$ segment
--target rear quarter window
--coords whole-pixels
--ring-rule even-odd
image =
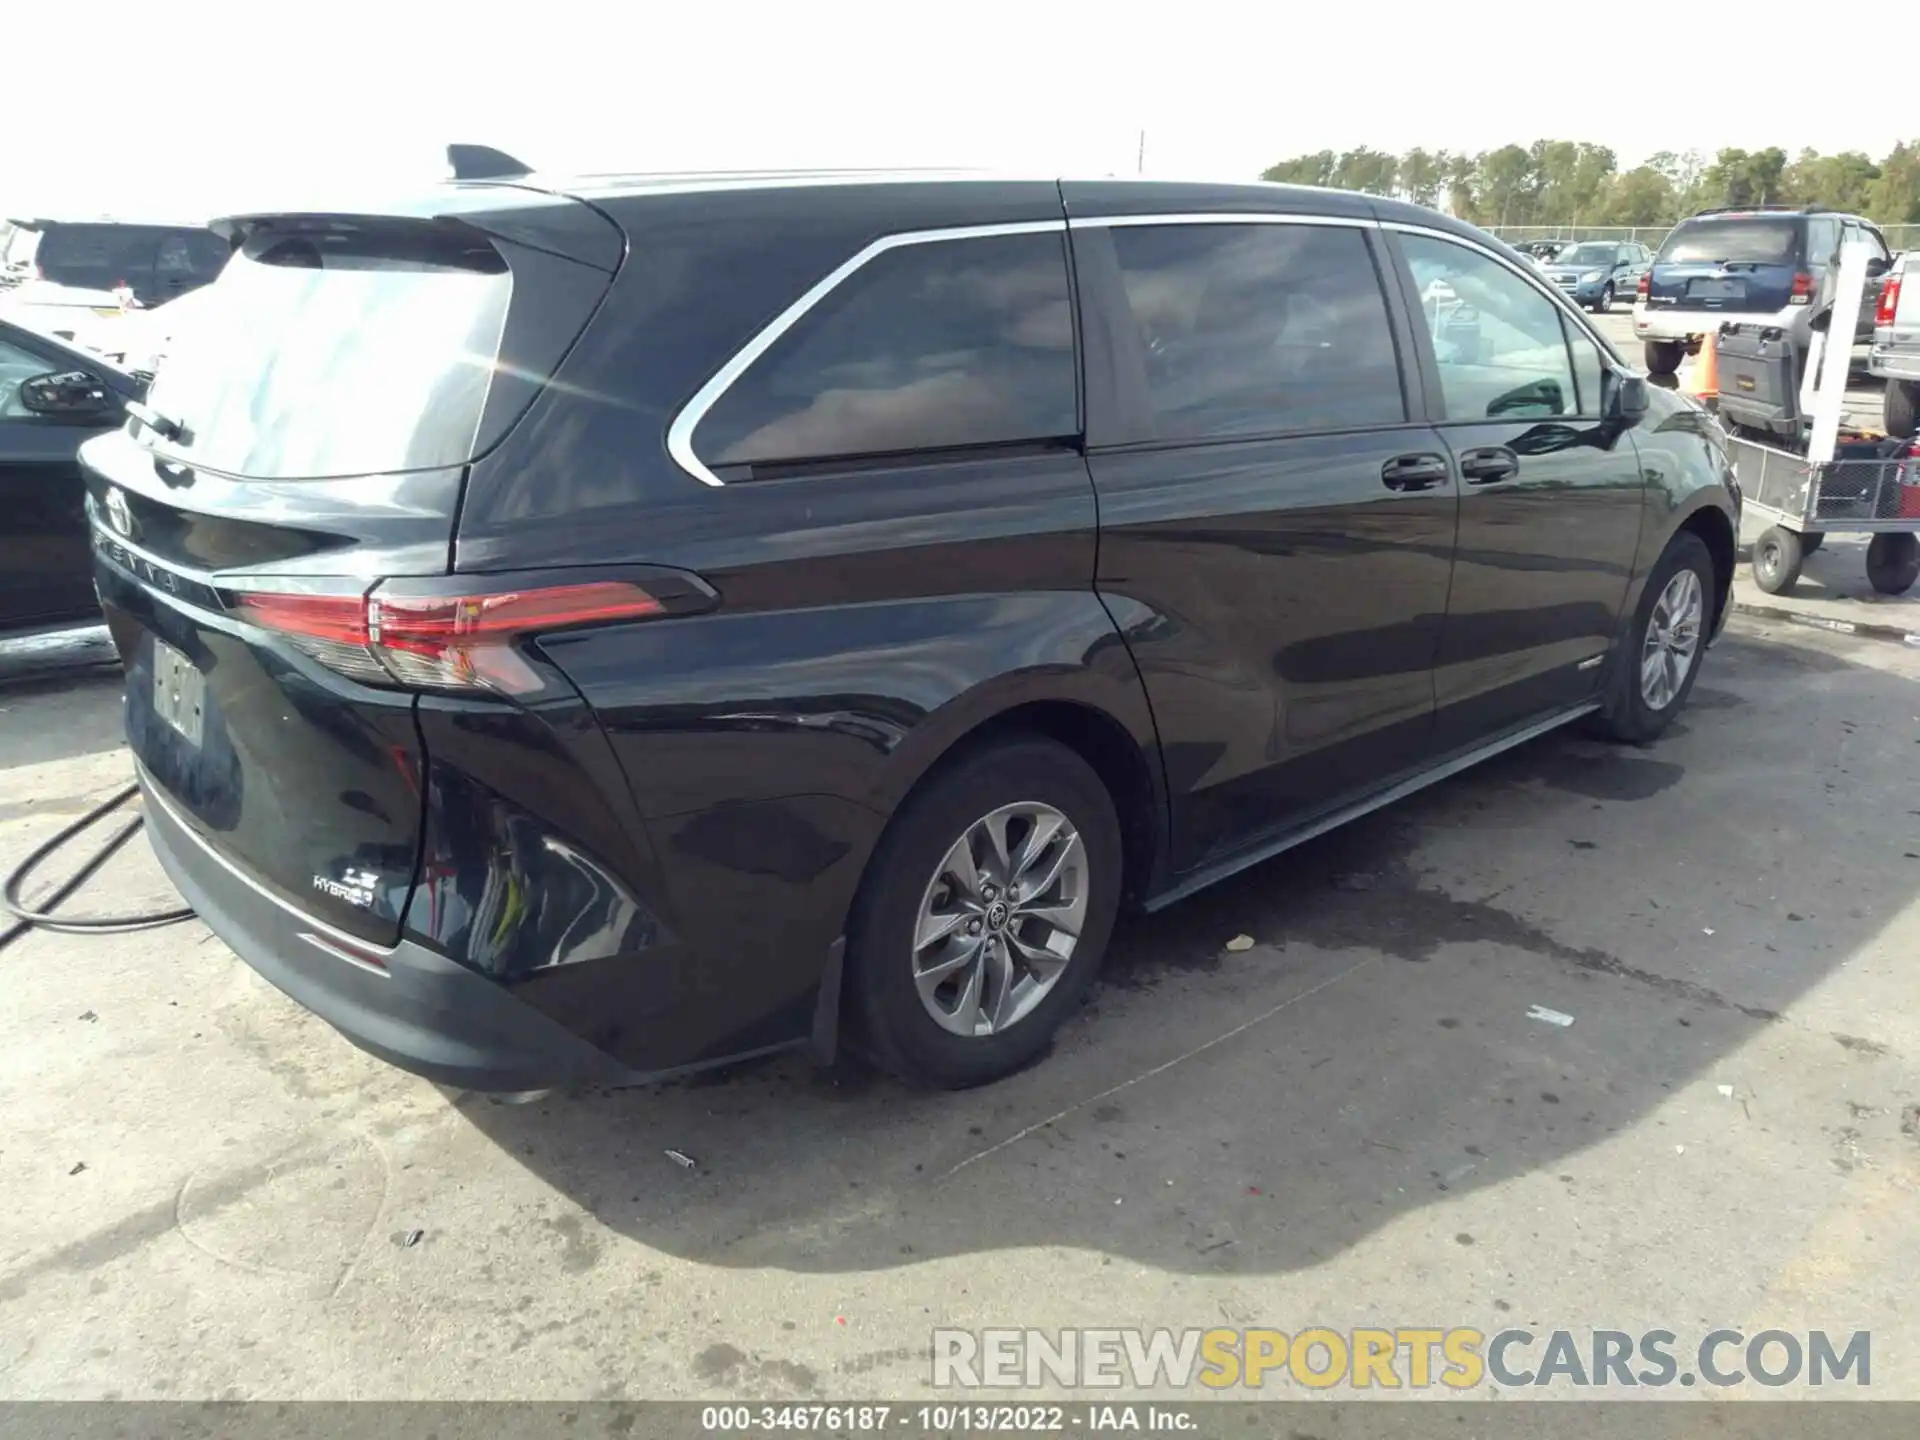
[[[720,395],[693,431],[693,450],[707,466],[762,465],[1067,438],[1079,433],[1073,330],[1063,234],[1050,231],[923,241],[896,245],[871,257],[796,321]]]

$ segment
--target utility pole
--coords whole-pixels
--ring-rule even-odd
[[[1144,156],[1146,137],[1146,133],[1143,127],[1139,133],[1136,168],[1136,174],[1144,174]]]

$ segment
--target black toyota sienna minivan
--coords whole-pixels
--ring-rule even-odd
[[[795,1044],[851,1045],[910,1080],[953,1087],[995,1079],[1037,1056],[1093,980],[1121,909],[1158,906],[1576,717],[1630,743],[1652,740],[1680,708],[1727,609],[1739,500],[1718,429],[1693,403],[1649,387],[1530,264],[1477,230],[1422,209],[1357,194],[1268,186],[828,174],[559,180],[498,173],[367,212],[247,214],[222,223],[236,251],[132,421],[86,447],[98,586],[126,671],[126,724],[160,861],[209,926],[271,982],[377,1056],[447,1084],[507,1091],[651,1076]]]

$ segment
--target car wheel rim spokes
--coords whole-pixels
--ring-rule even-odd
[[[1064,814],[1041,802],[1022,802],[999,808],[971,824],[945,855],[926,889],[918,911],[911,962],[916,989],[931,1018],[951,1033],[971,1037],[998,1034],[1025,1017],[1047,996],[1068,966],[1086,920],[1089,880],[1086,846]]]
[[[1673,576],[1662,591],[1650,617],[1641,658],[1642,699],[1654,710],[1661,710],[1673,703],[1689,674],[1699,651],[1704,613],[1704,592],[1697,576],[1691,569],[1683,569]]]

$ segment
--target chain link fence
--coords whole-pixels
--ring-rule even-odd
[[[1497,225],[1485,227],[1489,232],[1511,245],[1544,240],[1564,241],[1581,240],[1622,241],[1643,244],[1651,250],[1657,250],[1673,227],[1669,225],[1652,226]],[[1920,224],[1893,224],[1879,227],[1893,251],[1920,249]]]

